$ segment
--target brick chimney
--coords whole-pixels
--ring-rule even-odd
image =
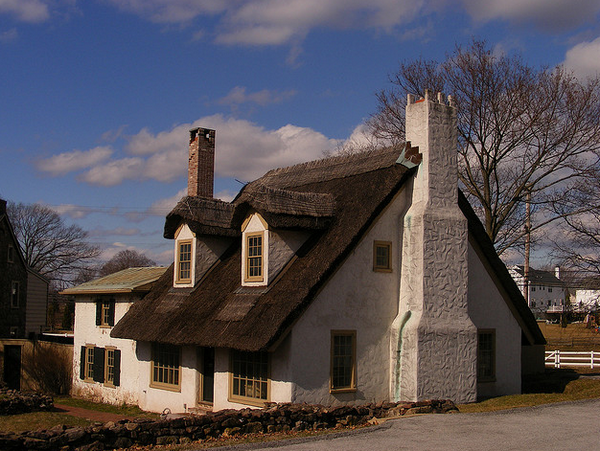
[[[215,130],[203,128],[190,129],[189,153],[188,174],[188,196],[192,196],[213,198],[214,173]]]
[[[7,202],[4,200],[0,198],[0,215],[5,214],[6,212],[6,208]]]

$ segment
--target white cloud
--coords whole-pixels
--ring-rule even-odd
[[[78,179],[93,185],[108,186],[112,186],[120,184],[125,180],[139,180],[143,175],[144,161],[140,158],[123,158],[125,159],[114,160],[102,165],[94,167],[85,173],[79,176]]]
[[[102,227],[99,227],[90,231],[89,234],[90,237],[96,237],[119,236],[138,236],[142,233],[139,228],[135,228],[117,227],[113,229],[106,229]]]
[[[16,40],[18,37],[18,33],[16,27],[11,29],[0,33],[0,43],[7,43]]]
[[[422,0],[286,0],[250,0],[243,2],[234,0],[110,0],[120,9],[132,12],[157,23],[180,24],[189,24],[199,16],[217,16],[217,23],[214,33],[217,42],[227,44],[260,45],[277,45],[291,43],[302,39],[314,28],[362,29],[371,28],[390,30],[398,25],[411,21],[426,3]],[[201,35],[205,34],[203,29]]]
[[[583,78],[590,76],[592,77],[600,73],[600,37],[590,42],[583,42],[573,47],[567,52],[565,61],[563,63],[567,68],[572,70],[578,77]]]
[[[500,19],[518,23],[532,23],[542,29],[554,31],[570,29],[588,22],[594,22],[596,16],[600,10],[600,0],[579,0],[575,2],[571,0],[501,0],[462,0],[467,12],[476,20],[484,22],[496,19]]]
[[[50,16],[47,1],[46,2],[39,0],[0,0],[0,14],[9,14],[15,17],[18,21],[30,23],[38,23],[46,21]]]
[[[87,217],[88,215],[97,211],[93,208],[87,207],[71,204],[63,204],[59,205],[50,207],[57,213],[62,216],[67,216],[73,219],[81,219]]]
[[[296,90],[290,90],[281,92],[264,89],[260,91],[249,93],[246,91],[246,87],[236,86],[224,97],[218,100],[218,103],[222,105],[229,105],[233,106],[245,103],[254,103],[263,106],[270,104],[279,103],[284,101],[292,97],[296,94]]]
[[[189,130],[195,127],[206,127],[216,130],[216,176],[236,178],[245,181],[253,180],[271,169],[319,158],[326,152],[330,152],[338,146],[339,142],[309,128],[288,124],[278,129],[270,130],[248,121],[225,117],[220,114],[201,118],[191,124],[181,124],[155,134],[143,128],[137,135],[130,136],[125,152],[134,155],[124,158],[108,159],[114,152],[109,148],[96,148],[86,152],[76,151],[60,154],[41,161],[37,165],[38,169],[54,176],[63,175],[69,172],[88,169],[78,175],[77,179],[93,185],[114,186],[128,180],[170,182],[187,175]]]
[[[147,213],[154,215],[163,217],[167,215],[175,206],[179,200],[183,197],[187,195],[187,188],[179,191],[178,193],[171,197],[162,199],[156,201],[148,208]]]
[[[70,172],[76,171],[94,166],[99,163],[106,160],[112,155],[113,151],[110,147],[97,147],[86,151],[76,150],[55,155],[49,158],[38,161],[36,164],[38,170],[48,173],[52,176],[57,176],[64,175]]]

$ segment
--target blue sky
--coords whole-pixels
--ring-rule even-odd
[[[582,76],[600,71],[600,0],[433,0],[86,0],[0,0],[0,197],[15,202],[47,204],[90,233],[90,241],[101,246],[105,260],[124,248],[140,250],[162,265],[172,262],[172,243],[162,238],[163,218],[186,190],[188,130],[195,125],[217,129],[216,195],[229,200],[242,185],[270,169],[320,157],[355,136],[376,106],[375,92],[388,87],[388,75],[394,72],[400,61],[423,57],[441,60],[459,44],[468,44],[473,36],[485,40],[499,52],[519,52],[529,64],[552,66],[562,63]]]

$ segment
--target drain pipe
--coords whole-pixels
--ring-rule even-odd
[[[395,376],[396,380],[394,397],[396,402],[400,401],[400,382],[401,362],[402,340],[402,336],[403,330],[406,324],[412,315],[410,310],[404,313],[401,319],[398,336],[397,356],[396,361]]]

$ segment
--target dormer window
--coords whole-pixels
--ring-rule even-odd
[[[178,283],[191,283],[192,252],[192,240],[185,240],[183,241],[178,241],[177,258],[177,275],[176,275]]]
[[[253,233],[246,236],[246,273],[245,280],[252,282],[264,281],[263,258],[263,233]]]
[[[182,224],[177,231],[175,235],[174,264],[173,287],[186,288],[193,287],[196,282],[197,274],[197,264],[196,260],[198,241],[194,234],[187,224]]]

